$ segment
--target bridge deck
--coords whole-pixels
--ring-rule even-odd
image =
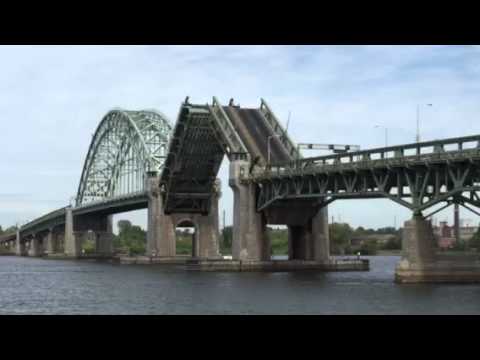
[[[447,202],[447,206],[454,201],[465,207],[467,203],[479,207],[480,198],[477,192],[480,191],[480,136],[466,137],[427,142],[334,155],[303,159],[266,168],[262,171],[254,174],[250,179],[259,184],[260,190],[257,209],[262,210],[291,199],[302,199],[320,205],[325,205],[336,199],[344,198],[388,198],[415,211],[421,211],[440,202]],[[462,194],[469,193],[468,197]]]
[[[270,149],[270,162],[285,162],[293,160],[276,135],[274,131],[265,118],[259,109],[242,108],[231,106],[225,106],[224,110],[231,120],[233,125],[247,148],[253,159],[258,158],[258,164],[266,164],[268,160],[268,153]],[[270,146],[267,145],[269,141]]]

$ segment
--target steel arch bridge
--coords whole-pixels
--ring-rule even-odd
[[[93,137],[84,164],[76,198],[76,207],[81,207],[91,203],[102,201],[126,195],[145,192],[146,180],[148,175],[157,174],[161,172],[167,154],[172,128],[169,120],[160,112],[153,110],[131,111],[115,109],[107,113],[99,124]]]

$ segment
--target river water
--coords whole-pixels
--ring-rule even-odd
[[[398,260],[397,256],[381,256],[369,257],[371,270],[367,272],[334,272],[326,273],[304,272],[278,273],[239,273],[185,272],[182,267],[159,265],[121,265],[84,261],[47,260],[33,258],[0,256],[0,314],[480,314],[480,285],[398,285],[393,282],[395,265]]]

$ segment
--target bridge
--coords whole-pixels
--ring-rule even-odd
[[[405,223],[403,239],[403,257],[397,269],[397,280],[402,281],[447,277],[435,255],[433,233],[428,217],[453,204],[459,204],[478,215],[480,182],[480,135],[462,137],[306,158],[302,157],[298,149],[266,102],[262,99],[258,108],[246,108],[234,104],[233,99],[225,107],[214,97],[211,104],[192,104],[186,99],[181,105],[174,127],[164,115],[156,111],[139,111],[111,110],[101,121],[93,137],[85,161],[74,204],[61,208],[23,225],[16,234],[0,239],[7,244],[15,244],[16,254],[38,256],[44,253],[80,257],[81,242],[90,237],[95,241],[97,256],[110,256],[112,252],[112,214],[144,208],[148,208],[147,256],[166,259],[175,257],[175,227],[187,223],[196,227],[193,254],[196,258],[212,260],[221,259],[219,251],[218,200],[221,195],[220,183],[216,176],[225,155],[230,162],[229,183],[234,195],[232,253],[233,261],[253,262],[270,262],[271,252],[266,224],[287,225],[289,235],[289,259],[326,265],[333,261],[329,250],[328,205],[336,200],[386,198],[412,211],[412,219]],[[454,276],[479,280],[480,270],[473,265]],[[430,210],[440,204],[440,209]]]

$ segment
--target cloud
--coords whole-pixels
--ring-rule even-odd
[[[93,134],[100,120],[111,108],[120,107],[127,109],[159,109],[174,122],[181,102],[189,95],[192,103],[207,103],[215,95],[225,104],[232,97],[243,106],[257,107],[264,97],[284,124],[290,110],[292,114],[289,131],[293,139],[300,142],[342,143],[359,144],[363,148],[382,146],[384,142],[383,130],[373,128],[377,124],[388,127],[390,144],[411,142],[415,135],[416,104],[433,103],[434,107],[422,109],[421,118],[422,138],[430,139],[480,133],[478,94],[480,90],[478,58],[478,47],[466,46],[14,46],[0,46],[0,132],[2,136],[1,193],[32,193],[31,202],[18,199],[9,204],[1,203],[1,225],[8,225],[21,216],[36,216],[65,204],[76,192],[84,160]],[[366,226],[385,226],[391,224],[395,210],[400,212],[398,223],[406,219],[408,213],[387,202],[371,208],[370,203],[344,201],[333,205],[331,212],[343,213],[345,220]],[[228,164],[224,162],[220,174],[224,187],[220,207],[226,210],[227,223],[231,223],[232,196],[228,188]],[[140,211],[135,218],[145,222],[145,215]],[[39,203],[36,199],[53,201]]]

